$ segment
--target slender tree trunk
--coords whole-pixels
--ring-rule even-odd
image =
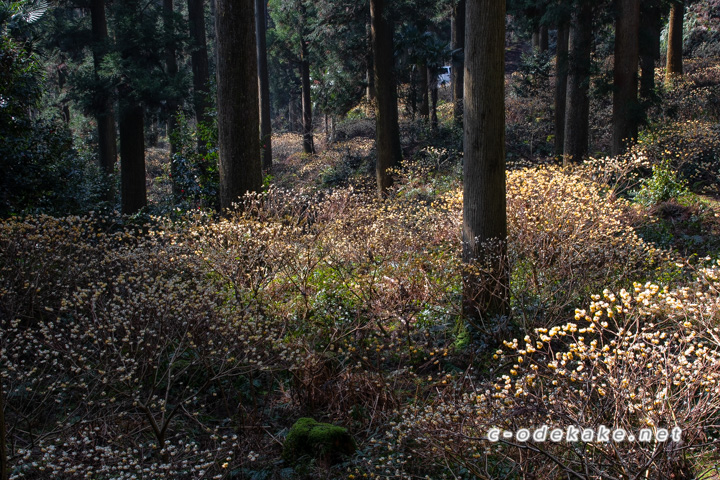
[[[117,160],[117,144],[115,114],[112,98],[108,91],[101,90],[96,93],[96,102],[94,106],[98,137],[98,154],[100,166],[109,183],[106,199],[111,202],[115,199],[115,191],[112,180]],[[108,35],[105,0],[91,0],[90,6],[93,49],[93,59],[96,79],[99,79],[99,72],[102,60],[106,50],[106,44],[108,40]]]
[[[412,118],[413,122],[415,120],[418,113],[417,97],[418,95],[418,86],[417,88],[418,80],[417,82],[418,73],[415,69],[411,72],[410,83],[410,98]]]
[[[371,26],[368,22],[366,30],[367,32],[368,47],[366,59],[366,66],[367,64],[366,75],[367,86],[366,95],[367,101],[372,104],[375,100],[376,96],[374,72],[374,61],[372,47],[372,41]]]
[[[540,52],[546,52],[549,48],[549,40],[548,27],[545,25],[540,25],[538,33],[539,37],[538,42],[538,47]]]
[[[373,54],[375,61],[376,109],[376,144],[377,154],[376,169],[378,193],[382,197],[393,181],[387,170],[399,165],[402,157],[398,119],[397,90],[394,72],[393,24],[388,18],[388,13],[386,9],[386,0],[370,0]]]
[[[189,26],[191,42],[191,61],[193,76],[193,85],[194,95],[193,100],[196,120],[199,125],[206,120],[206,111],[210,107],[208,98],[209,92],[209,72],[208,53],[205,26],[205,13],[203,0],[188,0],[188,6]],[[198,150],[202,152],[206,149],[202,140],[198,137]]]
[[[575,162],[581,162],[587,156],[589,147],[589,92],[592,42],[592,28],[593,20],[592,3],[588,0],[583,0],[572,14],[569,42],[569,57],[565,129],[564,163]]]
[[[303,143],[303,147],[304,153],[311,155],[315,154],[313,134],[313,122],[310,77],[310,70],[307,45],[303,39],[301,39],[302,44],[301,51],[301,63],[300,63],[302,91],[302,103]]]
[[[653,96],[655,89],[655,63],[660,57],[660,42],[662,13],[659,0],[645,0],[641,2],[640,19],[640,63],[641,69],[640,90],[640,94],[643,99],[647,99]]]
[[[166,40],[165,54],[166,60],[166,72],[171,81],[174,82],[178,74],[178,65],[175,44],[173,40],[175,31],[174,16],[174,4],[173,0],[163,0],[163,4],[164,18],[163,18]],[[179,103],[174,92],[168,102],[168,126],[169,134],[173,135],[177,126],[175,117]],[[171,143],[171,155],[175,153],[175,148]]]
[[[254,3],[248,0],[243,1],[231,0],[217,0],[215,21],[217,37],[217,77],[218,133],[220,184],[220,205],[223,210],[230,208],[234,202],[238,202],[247,192],[259,192],[262,186],[262,169],[260,153],[259,106],[257,77],[256,40],[254,14]]]
[[[437,104],[438,106],[438,80],[437,75],[431,74],[435,78],[430,82],[431,112],[431,128],[436,131],[438,127]]]
[[[637,139],[640,108],[638,101],[639,28],[640,12],[640,0],[617,0],[617,12],[615,34],[614,76],[613,111],[613,124],[612,151],[613,155],[620,155]]]
[[[428,89],[429,89],[428,74],[428,67],[424,64],[418,64],[417,67],[418,72],[420,81],[419,86],[420,94],[420,98],[421,102],[419,108],[419,113],[422,118],[427,121],[429,117],[430,111]]]
[[[685,6],[683,0],[678,0],[672,3],[670,14],[668,34],[667,60],[666,71],[667,80],[671,80],[673,76],[683,75],[683,27]]]
[[[296,132],[295,125],[295,116],[294,99],[291,94],[288,104],[288,132]]]
[[[568,66],[569,22],[561,22],[558,26],[558,33],[556,59],[555,98],[555,155],[559,158],[563,157],[564,147],[565,121],[567,92]]]
[[[119,127],[120,133],[121,179],[122,214],[134,214],[147,205],[145,159],[144,126],[144,109],[138,101],[132,99],[132,91],[126,90],[121,98],[120,107],[121,106]]]
[[[451,83],[453,94],[453,111],[454,123],[458,126],[462,125],[463,112],[464,62],[465,20],[466,0],[460,0],[454,5],[452,20],[452,47],[453,53],[451,73]]]
[[[178,74],[178,65],[175,44],[173,40],[175,32],[174,11],[174,4],[173,0],[163,0],[163,11],[164,15],[163,20],[166,39],[165,55],[166,59],[166,72],[171,82],[175,81]],[[177,200],[181,197],[181,187],[177,181],[179,174],[176,164],[174,161],[174,156],[177,152],[177,148],[176,144],[173,140],[177,130],[177,122],[176,117],[179,106],[178,100],[173,92],[167,103],[167,114],[168,136],[170,147],[170,163],[171,175],[173,180],[172,185],[174,198]]]
[[[267,23],[267,0],[255,0],[256,27],[257,43],[258,73],[259,94],[260,102],[260,124],[261,146],[263,154],[262,160],[263,168],[267,171],[272,170],[272,134],[270,104],[269,77],[268,69],[266,31]]]
[[[539,27],[533,31],[531,39],[531,45],[533,50],[539,50],[540,46],[540,36]]]
[[[465,69],[464,145],[463,260],[468,267],[464,279],[463,301],[465,314],[474,325],[497,316],[506,314],[509,306],[509,274],[506,251],[507,228],[506,209],[504,68],[505,40],[505,0],[488,0],[484,2],[472,1],[467,3],[467,19]]]

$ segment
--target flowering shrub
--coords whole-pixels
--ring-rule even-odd
[[[575,322],[547,329],[542,327],[522,340],[509,341],[495,354],[497,379],[486,383],[472,370],[453,377],[454,388],[447,388],[429,403],[408,406],[377,448],[385,452],[381,469],[398,477],[409,477],[415,472],[444,468],[461,478],[493,478],[510,471],[587,479],[602,478],[687,478],[694,475],[691,461],[709,453],[717,436],[716,420],[720,414],[720,339],[716,325],[719,305],[720,269],[716,264],[700,270],[693,286],[672,290],[651,284],[635,284],[631,291],[622,290],[616,295],[606,289],[602,295],[594,295],[588,309],[577,309]],[[566,430],[568,426],[597,431],[600,425],[637,435],[643,429],[651,429],[651,442],[583,440],[552,442],[502,440],[490,443],[486,436],[492,428],[515,432],[523,428],[536,429],[544,426]],[[680,442],[653,441],[659,428],[683,430]]]
[[[492,332],[475,331],[462,320],[461,195],[457,154],[451,147],[426,147],[394,173],[396,182],[387,200],[376,200],[374,188],[351,164],[371,158],[372,143],[360,137],[340,143],[309,159],[292,153],[298,138],[287,133],[275,150],[289,155],[276,165],[277,182],[264,193],[246,197],[239,209],[220,219],[198,211],[174,218],[109,216],[13,218],[0,222],[0,408],[6,425],[10,478],[218,478],[419,477],[501,478],[532,467],[539,474],[577,473],[581,478],[616,477],[687,471],[686,461],[696,464],[695,448],[712,438],[715,419],[717,266],[698,271],[698,281],[661,289],[645,283],[667,267],[666,254],[637,236],[633,227],[643,219],[622,196],[648,167],[641,149],[622,158],[597,160],[571,171],[555,167],[515,169],[507,177],[512,309],[508,331],[524,341],[508,342],[495,359]],[[489,427],[530,427],[541,424],[619,427],[631,430],[678,425],[684,432],[682,447],[624,443],[616,452],[601,444],[490,445],[482,439]],[[281,461],[281,443],[292,424],[303,416],[346,427],[358,445],[357,454],[335,465]],[[588,307],[587,298],[608,289]],[[281,188],[299,180],[302,188]]]

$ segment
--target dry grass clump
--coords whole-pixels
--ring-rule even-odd
[[[700,270],[695,284],[674,290],[651,284],[635,284],[633,289],[594,295],[589,308],[576,310],[576,322],[548,329],[542,327],[523,339],[509,342],[495,354],[497,380],[486,382],[471,371],[455,377],[455,390],[442,392],[429,404],[408,406],[378,448],[384,451],[383,474],[408,479],[415,472],[441,469],[459,477],[494,478],[513,472],[517,475],[542,475],[551,478],[693,478],[701,473],[702,465],[716,461],[717,421],[720,416],[720,335],[716,326],[720,303],[720,268],[716,264]],[[562,441],[525,441],[514,437],[490,443],[486,437],[493,427],[513,432],[526,428],[533,432],[542,426],[562,429]],[[566,441],[567,426],[593,430],[597,436],[599,426],[624,430],[633,440],[604,439],[596,436]],[[660,429],[681,429],[681,441],[655,439]]]

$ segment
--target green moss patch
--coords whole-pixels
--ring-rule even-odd
[[[300,418],[291,428],[286,438],[283,449],[283,459],[289,462],[294,462],[302,457],[306,456],[334,463],[338,461],[342,455],[350,455],[356,451],[356,444],[346,429],[332,424],[318,422],[311,418]]]

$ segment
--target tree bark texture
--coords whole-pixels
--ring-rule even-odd
[[[122,214],[134,214],[147,205],[145,158],[144,125],[144,109],[140,102],[132,98],[132,91],[121,92],[119,128],[120,132],[121,180],[121,192]]]
[[[302,102],[303,143],[303,152],[309,155],[315,155],[313,132],[313,123],[310,76],[309,53],[305,40],[301,39],[302,44],[301,49],[301,59],[300,66],[302,93],[301,92]]]
[[[165,49],[166,73],[173,84],[178,74],[178,65],[175,45],[172,40],[174,36],[175,29],[174,14],[174,4],[173,0],[163,0],[163,25],[165,32],[165,37],[166,44]],[[180,187],[177,182],[178,174],[174,160],[174,156],[177,150],[176,145],[172,140],[177,129],[177,122],[176,118],[179,102],[174,94],[168,99],[167,106],[167,114],[168,136],[170,140],[170,159],[173,194],[175,199],[179,199],[181,194]]]
[[[262,186],[262,171],[260,151],[259,106],[257,77],[256,40],[254,14],[254,3],[250,0],[217,0],[216,5],[216,14],[215,19],[217,38],[217,77],[218,133],[220,185],[220,204],[222,209],[228,209],[248,192],[259,192]]]
[[[546,52],[549,48],[549,36],[548,29],[547,25],[540,25],[538,33],[539,37],[538,42],[538,47],[540,52]]]
[[[620,155],[637,139],[640,108],[638,101],[639,30],[640,10],[640,0],[617,0],[617,12],[615,34],[613,110],[612,116],[613,120],[612,155]]]
[[[435,75],[433,80],[430,85],[431,112],[431,127],[435,132],[438,127],[438,120],[437,109],[439,97],[439,91],[437,75]]]
[[[509,280],[506,251],[507,228],[506,209],[505,138],[505,113],[504,92],[505,70],[505,0],[500,0],[468,1],[467,6],[466,52],[464,80],[465,84],[463,188],[464,192],[463,213],[463,260],[468,268],[464,281],[463,300],[465,313],[471,322],[506,314],[509,303]]]
[[[428,69],[425,63],[416,65],[420,80],[419,85],[420,101],[419,112],[420,116],[426,121],[428,120],[430,112],[428,89],[429,88],[428,75]]]
[[[94,105],[98,136],[98,154],[100,167],[109,180],[114,173],[115,165],[117,161],[117,139],[115,114],[112,97],[108,92],[101,90],[96,93],[96,100]],[[93,59],[96,79],[98,78],[102,60],[107,50],[108,33],[106,13],[105,0],[92,0],[90,4],[91,18],[91,29],[93,45]],[[114,188],[110,187],[105,198],[109,201],[113,201],[115,196]],[[110,185],[114,183],[110,179]]]
[[[565,130],[564,163],[575,162],[580,162],[587,156],[589,147],[589,97],[591,54],[593,35],[592,27],[593,21],[592,3],[587,0],[582,0],[580,5],[576,8],[572,15],[569,38],[569,56],[566,109]]]
[[[198,124],[202,123],[206,118],[206,112],[209,107],[208,97],[209,93],[209,72],[208,53],[205,26],[204,0],[188,0],[188,6],[189,26],[191,42],[191,62],[193,75],[194,107],[196,120]],[[201,139],[198,137],[198,147],[200,151],[204,151],[205,147]]]
[[[668,33],[667,59],[666,72],[668,80],[675,76],[683,74],[683,33],[684,11],[685,9],[683,1],[676,1],[671,5]]]
[[[654,95],[655,88],[655,67],[656,61],[660,59],[660,41],[662,16],[662,12],[659,0],[642,0],[640,10],[640,43],[639,48],[641,72],[640,83],[640,94],[642,98],[647,99]]]
[[[564,150],[566,103],[568,71],[568,55],[569,33],[569,24],[566,22],[561,22],[558,26],[558,32],[556,58],[555,99],[555,155],[560,159],[563,155]]]
[[[270,104],[269,77],[268,69],[266,32],[267,26],[267,0],[255,0],[256,29],[257,43],[258,73],[258,77],[260,121],[260,136],[262,152],[262,167],[269,172],[272,168],[272,134]]]
[[[366,23],[366,31],[368,44],[368,48],[366,58],[366,63],[367,67],[366,74],[367,87],[366,92],[366,98],[369,103],[374,102],[376,97],[374,70],[374,62],[372,46],[372,34],[371,23]]]
[[[453,114],[455,125],[462,125],[463,112],[464,64],[465,20],[466,0],[458,0],[454,6],[452,20],[452,47],[453,54],[451,72],[451,86],[453,94]]]
[[[393,181],[387,170],[399,165],[402,158],[398,118],[397,90],[394,72],[393,23],[388,17],[388,13],[386,9],[386,0],[370,0],[372,44],[375,70],[376,102],[376,148],[377,152],[376,171],[378,193],[382,197]]]

